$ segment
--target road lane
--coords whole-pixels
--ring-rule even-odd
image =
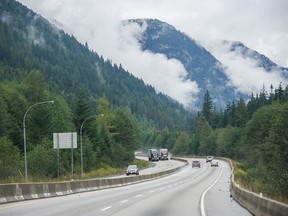
[[[206,172],[208,167],[205,165],[200,169],[192,169],[190,166],[185,169],[173,177],[174,181],[170,182],[166,185],[163,185],[160,191],[156,189],[152,196],[148,196],[144,199],[138,202],[131,204],[129,207],[115,210],[114,214],[106,214],[104,215],[122,216],[120,215],[131,216],[136,215],[142,216],[155,215],[160,216],[179,215],[183,216],[188,215],[200,215],[200,198],[202,193],[207,186],[211,183],[208,179],[210,177],[214,178],[216,173],[217,172],[212,173]]]
[[[221,175],[219,179],[216,183],[206,194],[204,201],[205,205],[205,214],[201,216],[212,216],[216,215],[227,216],[231,216],[231,212],[234,215],[248,216],[253,215],[247,210],[243,208],[231,197],[230,196],[230,190],[231,178],[230,180],[231,173],[231,169],[228,163],[224,161],[221,161],[219,165],[221,165],[221,167],[211,167],[211,169],[223,169],[222,175]]]
[[[164,216],[174,215],[179,215],[183,216],[188,215],[200,215],[200,201],[202,193],[219,177],[220,169],[215,167],[211,168],[205,160],[201,159],[202,164],[201,168],[191,168],[191,165],[186,167],[178,173],[151,181],[131,185],[127,186],[71,195],[38,200],[25,201],[17,203],[12,203],[0,205],[0,215],[7,215],[11,216],[16,215],[45,215],[67,215],[71,216],[76,215],[101,215],[106,216],[110,215],[119,216],[123,215],[127,216],[166,215]],[[208,209],[206,211],[208,216],[211,201],[209,197],[213,200],[213,192],[212,188],[207,193],[205,197],[205,205],[208,204]],[[226,204],[224,201],[222,208],[226,208]],[[233,212],[229,215],[238,215]]]

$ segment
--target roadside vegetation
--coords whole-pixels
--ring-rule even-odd
[[[241,99],[235,103],[229,104],[225,110],[220,112],[213,109],[212,102],[208,91],[205,96],[202,110],[194,117],[195,121],[189,130],[180,127],[174,130],[170,130],[166,127],[162,129],[146,122],[142,122],[131,113],[130,109],[122,107],[112,107],[106,97],[99,98],[95,113],[104,114],[104,117],[97,117],[89,119],[83,128],[83,161],[84,175],[81,175],[80,162],[80,151],[78,147],[74,152],[74,172],[72,177],[70,170],[71,164],[71,150],[61,149],[58,164],[57,149],[53,149],[52,133],[56,132],[79,131],[81,123],[94,113],[88,96],[84,91],[80,89],[71,109],[65,99],[60,95],[55,95],[46,88],[43,76],[39,71],[32,71],[22,83],[8,82],[0,84],[0,110],[1,114],[0,137],[0,179],[1,183],[12,182],[24,182],[23,143],[23,134],[22,125],[23,115],[30,105],[43,98],[47,100],[55,99],[55,103],[36,106],[30,110],[26,120],[28,176],[30,181],[52,181],[87,178],[94,178],[124,173],[127,165],[134,162],[134,153],[137,149],[160,148],[167,148],[175,155],[211,155],[227,157],[239,162],[235,171],[236,180],[247,189],[281,201],[287,201],[288,181],[288,129],[287,125],[288,113],[288,88],[282,89],[281,85],[269,94],[263,90],[259,95],[254,96],[246,103]],[[140,167],[148,166],[139,161],[136,163]]]

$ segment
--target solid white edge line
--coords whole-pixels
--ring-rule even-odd
[[[201,207],[201,214],[202,216],[206,216],[204,204],[204,199],[205,195],[217,182],[221,176],[223,171],[223,164],[221,163],[220,162],[221,166],[221,171],[219,175],[215,181],[214,181],[212,185],[211,185],[202,193],[201,198],[201,205],[200,203]]]

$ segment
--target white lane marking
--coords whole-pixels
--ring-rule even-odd
[[[144,195],[140,194],[136,196],[138,198],[143,196]]]
[[[201,196],[201,214],[202,216],[206,216],[204,204],[204,199],[205,195],[217,182],[221,176],[223,171],[223,164],[221,163],[220,162],[221,166],[221,171],[219,175],[216,180],[211,184],[213,185],[211,185],[205,190]]]
[[[124,200],[120,202],[121,204],[127,202],[129,200]]]
[[[154,190],[150,191],[148,192],[150,193],[154,193]]]
[[[112,208],[112,206],[108,206],[108,207],[101,209],[101,211],[105,211],[111,208]]]

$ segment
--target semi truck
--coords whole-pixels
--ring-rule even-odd
[[[162,160],[168,160],[168,149],[166,148],[161,148],[163,149],[159,149],[159,159]]]
[[[148,158],[148,160],[151,161],[159,161],[159,157],[157,149],[148,149],[148,154],[147,152]]]

